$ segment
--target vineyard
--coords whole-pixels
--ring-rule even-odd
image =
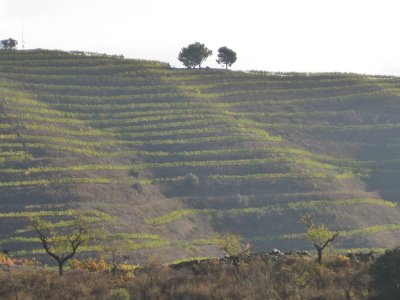
[[[14,256],[42,256],[44,252],[27,221],[27,217],[37,216],[54,220],[54,226],[67,226],[72,214],[78,211],[89,212],[88,221],[103,224],[103,232],[81,250],[85,253],[100,253],[109,240],[126,240],[139,260],[154,252],[170,261],[193,257],[207,257],[221,253],[213,238],[219,232],[234,232],[241,235],[257,250],[282,247],[285,251],[309,247],[304,241],[305,227],[299,223],[301,213],[309,212],[331,229],[341,232],[338,247],[343,251],[358,248],[380,249],[396,245],[400,235],[400,215],[397,204],[400,193],[400,78],[334,73],[309,74],[225,71],[212,69],[176,69],[163,62],[125,59],[117,56],[40,50],[0,51],[0,244]]]

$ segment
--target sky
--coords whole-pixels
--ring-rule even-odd
[[[0,39],[13,38],[21,42],[22,28],[24,33],[25,49],[37,48],[88,51],[123,55],[128,58],[135,58],[165,61],[176,67],[184,67],[177,59],[180,49],[194,42],[202,42],[215,53],[202,66],[220,67],[215,61],[219,46],[226,46],[237,52],[238,61],[232,67],[236,70],[293,71],[298,72],[348,72],[393,75],[400,75],[400,19],[399,14],[400,2],[396,0],[203,0],[48,0],[0,0]]]

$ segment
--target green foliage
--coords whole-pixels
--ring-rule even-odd
[[[395,232],[400,230],[400,224],[396,223],[392,224],[384,224],[362,227],[364,228],[347,230],[338,231],[342,237],[363,236],[370,236],[373,234],[383,232]],[[279,238],[288,239],[301,238],[305,238],[306,234],[301,233],[299,234],[289,234],[283,235]],[[366,249],[360,248],[359,250],[368,250]],[[381,250],[385,248],[375,248]],[[357,248],[352,248],[355,249],[359,249]],[[380,204],[376,204],[374,205],[378,205]],[[377,251],[380,252],[382,251]]]
[[[300,221],[307,226],[306,238],[312,243],[318,252],[318,256],[317,260],[319,264],[321,264],[322,258],[322,254],[326,247],[330,245],[340,233],[338,232],[334,233],[329,230],[324,224],[318,226],[314,224],[314,220],[310,215],[306,213],[307,214],[303,214]]]
[[[190,68],[194,68],[197,66],[201,67],[202,62],[206,60],[211,54],[212,56],[212,51],[208,49],[205,45],[198,42],[191,44],[188,45],[188,47],[183,47],[180,52],[178,58],[178,60],[182,62],[185,67]]]
[[[146,179],[140,179],[132,181],[133,180],[119,180],[107,178],[99,178],[101,177],[94,178],[86,177],[82,178],[76,177],[66,177],[64,178],[53,178],[33,180],[10,181],[8,182],[0,182],[0,187],[9,187],[32,186],[44,186],[51,185],[74,184],[78,183],[89,184],[113,184],[132,185],[136,183],[140,183],[142,185],[151,183],[153,181]]]
[[[288,207],[296,209],[305,208],[309,208],[323,206],[338,206],[349,205],[366,204],[391,207],[396,207],[397,203],[380,199],[357,198],[355,199],[348,199],[326,200],[318,200],[304,201],[294,202],[288,203]]]
[[[243,253],[246,249],[245,248],[242,244],[242,237],[236,234],[230,233],[223,233],[216,237],[217,244],[222,248],[220,249],[224,251],[230,256],[238,256]]]
[[[160,225],[170,223],[179,219],[186,216],[194,215],[198,214],[200,215],[205,214],[212,215],[225,214],[229,216],[235,216],[249,214],[258,212],[262,212],[264,208],[235,208],[233,209],[225,209],[227,210],[219,209],[182,209],[173,211],[170,213],[154,218],[146,218],[144,223],[151,225]],[[265,207],[266,210],[271,207]]]
[[[399,271],[400,267],[400,249],[398,247],[387,251],[382,255],[378,257],[370,267],[369,272],[372,278],[371,286],[374,292],[371,299],[400,299],[400,275]]]
[[[155,218],[147,218],[143,221],[147,224],[152,225],[157,225],[166,224],[174,221],[184,216],[192,215],[196,213],[198,211],[191,209],[185,209],[181,210],[177,210],[165,215]]]
[[[227,68],[232,66],[232,64],[236,62],[237,58],[236,52],[224,46],[225,47],[220,47],[218,50],[218,56],[217,63],[220,64],[224,64],[226,68],[227,70]]]
[[[18,44],[17,40],[10,38],[9,39],[3,40],[0,41],[0,50],[11,50],[16,49],[16,47]]]
[[[237,175],[211,175],[210,178],[219,181],[242,181],[240,180],[247,181],[247,180],[254,181],[274,179],[283,179],[290,178],[294,179],[303,178],[322,178],[327,175],[324,173],[263,173],[259,174],[255,174]]]
[[[52,223],[48,221],[35,217],[29,220],[32,227],[38,235],[38,237],[42,244],[43,248],[48,255],[57,261],[59,270],[59,275],[63,275],[63,267],[65,263],[73,257],[74,257],[80,247],[85,243],[86,243],[89,237],[88,232],[88,224],[85,219],[80,215],[75,215],[71,226],[67,228],[62,228],[55,229]]]
[[[322,248],[326,241],[332,238],[333,234],[323,223],[322,225],[315,227],[317,226],[311,226],[307,231],[306,238],[310,241],[315,245]]]
[[[123,263],[127,260],[123,258],[130,255],[137,250],[143,250],[156,249],[170,246],[172,245],[177,246],[181,242],[164,239],[157,235],[145,233],[110,233],[97,230],[94,230],[86,235],[87,241],[79,247],[79,253],[85,253],[85,255],[92,255],[95,253],[105,258],[111,263],[112,254],[114,253],[115,258],[121,257]],[[22,257],[34,255],[46,255],[44,248],[34,248],[41,240],[37,237],[25,237],[29,229],[17,232],[13,237],[2,239],[2,243],[13,243],[18,249],[19,247],[15,243],[31,244],[30,250],[25,250],[13,251],[13,255],[17,257]],[[58,232],[68,231],[71,226],[74,226],[74,220],[67,220],[69,221],[53,222],[47,226],[48,228]],[[97,228],[101,220],[95,220],[86,218],[86,222]],[[20,233],[23,236],[15,236]],[[104,224],[105,220],[100,223]]]
[[[384,224],[369,226],[359,229],[354,229],[342,232],[341,234],[344,236],[361,235],[365,236],[369,236],[375,233],[386,231],[388,232],[392,231],[396,231],[400,230],[400,224],[396,223],[397,224]]]
[[[251,214],[261,214],[266,213],[269,211],[281,211],[287,209],[304,210],[317,209],[320,207],[327,206],[359,205],[366,204],[391,207],[396,207],[396,203],[379,199],[360,199],[348,199],[326,200],[316,200],[291,202],[286,205],[274,205],[259,207],[253,207],[229,209],[184,209],[176,210],[158,217],[145,219],[145,223],[151,225],[158,225],[167,224],[186,216],[207,214],[210,215],[218,215],[237,216]],[[376,232],[391,230],[395,231],[400,228],[400,224],[385,224],[383,225],[377,225],[361,229],[357,229],[345,231],[340,231],[341,236],[361,235],[362,234],[366,235]],[[288,235],[284,235],[283,238],[301,238],[306,236],[302,234],[292,234]],[[248,200],[248,196],[244,200]],[[243,199],[242,195],[239,197]]]
[[[69,217],[73,217],[80,214],[80,211],[71,209],[69,210],[65,210],[33,211],[28,211],[8,212],[0,213],[0,218],[9,218],[20,217],[24,218],[25,217],[29,218],[52,217],[64,216]],[[106,221],[112,219],[110,215],[106,213],[93,210],[86,213],[81,218],[89,219],[96,218],[100,221]]]

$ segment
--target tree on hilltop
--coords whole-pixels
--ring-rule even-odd
[[[237,56],[235,51],[224,46],[225,47],[220,47],[218,50],[218,59],[216,60],[218,64],[224,64],[226,69],[228,69],[228,65],[230,68],[234,62],[235,63],[237,59]]]
[[[0,41],[0,49],[3,50],[7,50],[16,49],[16,47],[18,44],[17,40],[15,40],[11,38],[3,40]]]
[[[178,59],[178,60],[182,62],[185,67],[190,68],[194,68],[197,66],[201,67],[202,62],[206,60],[211,54],[212,56],[212,51],[208,49],[205,45],[198,42],[191,44],[186,47],[182,48],[179,54]]]

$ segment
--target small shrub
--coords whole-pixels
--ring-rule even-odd
[[[191,187],[198,186],[199,184],[199,180],[198,176],[192,173],[189,173],[185,175],[184,180],[184,185],[187,186]]]
[[[349,266],[350,262],[350,258],[346,256],[342,255],[340,255],[336,257],[333,263],[333,267],[344,267]]]
[[[91,258],[89,258],[85,260],[71,259],[70,261],[70,265],[72,269],[84,270],[92,272],[109,272],[110,270],[110,266],[102,257],[98,260]]]
[[[400,299],[400,284],[399,286],[400,279],[400,248],[398,247],[391,250],[387,250],[383,255],[379,256],[371,266],[369,270],[369,273],[372,279],[371,286],[374,291],[374,297],[371,299]]]
[[[143,191],[143,187],[141,183],[137,182],[138,183],[135,183],[131,186],[138,191],[140,193],[144,192]]]
[[[249,196],[240,194],[239,193],[235,195],[234,198],[237,204],[237,205],[241,206],[245,206],[245,207],[249,206],[249,200],[250,202]]]
[[[115,288],[117,289],[113,289],[110,294],[110,300],[129,300],[130,298],[130,296],[128,290],[123,288]]]
[[[133,169],[132,168],[129,172],[129,175],[135,177],[139,177],[140,173],[140,171]]]
[[[2,255],[0,255],[0,265],[5,266],[11,267],[12,266],[15,264],[15,261],[12,259],[6,256]]]
[[[241,236],[231,233],[223,233],[217,237],[218,244],[220,245],[221,249],[222,250],[226,252],[229,256],[238,256],[244,252],[245,248],[242,244],[241,240],[242,240]]]

